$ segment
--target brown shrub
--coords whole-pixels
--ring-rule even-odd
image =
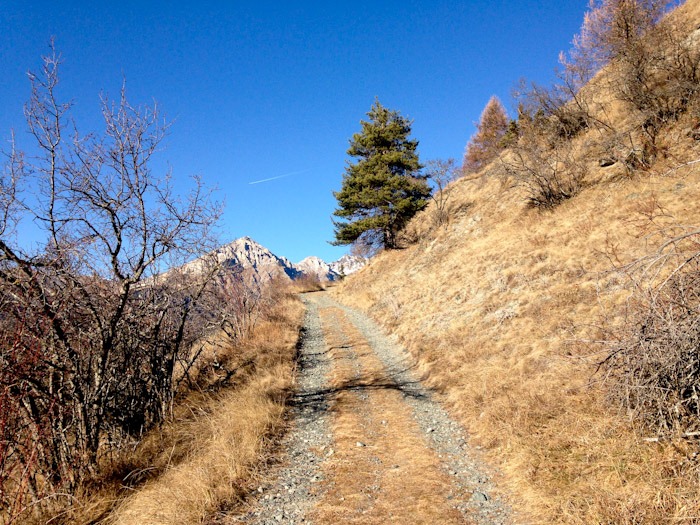
[[[535,207],[551,208],[580,192],[587,172],[585,161],[576,155],[571,142],[560,140],[553,136],[547,125],[548,119],[540,114],[528,119],[521,119],[521,130],[522,135],[517,144],[512,146],[510,152],[502,157],[502,162],[507,173],[512,176],[527,189],[529,204]]]
[[[661,252],[637,265],[639,271],[633,275],[635,289],[627,327],[602,365],[612,397],[631,417],[641,422],[648,428],[660,434],[695,432],[700,429],[700,308],[700,252],[694,251],[688,254],[687,248],[698,250],[698,231],[675,238],[665,243],[670,252]]]
[[[294,280],[294,287],[298,292],[302,293],[325,290],[327,282],[323,282],[318,276],[312,275],[304,275]]]

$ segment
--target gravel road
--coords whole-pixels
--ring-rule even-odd
[[[271,474],[271,483],[258,488],[245,514],[229,517],[229,523],[274,524],[312,523],[312,509],[324,498],[328,484],[323,465],[332,461],[334,453],[333,418],[333,391],[329,386],[329,376],[333,369],[332,354],[326,344],[319,312],[325,309],[341,311],[367,342],[385,368],[384,373],[401,389],[403,402],[407,403],[425,444],[437,458],[436,462],[450,483],[439,496],[460,512],[464,523],[499,525],[511,523],[509,507],[498,497],[489,472],[479,461],[479,451],[471,448],[466,433],[433,398],[430,392],[415,377],[408,354],[394,339],[385,335],[379,326],[359,312],[336,303],[325,292],[304,295],[307,309],[301,351],[297,393],[294,397],[289,415],[291,427],[282,444],[285,456]],[[405,483],[420,483],[420,480],[405,479]],[[370,392],[358,392],[359,396],[369,396]]]

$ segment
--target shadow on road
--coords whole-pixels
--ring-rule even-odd
[[[330,410],[330,403],[343,391],[367,392],[377,390],[391,390],[398,391],[405,397],[416,399],[427,399],[423,386],[417,381],[397,381],[384,375],[380,377],[362,376],[343,382],[341,386],[297,393],[290,398],[289,405],[304,411],[323,412]],[[399,371],[394,371],[399,377],[415,367],[410,367]],[[331,350],[326,350],[325,353]]]

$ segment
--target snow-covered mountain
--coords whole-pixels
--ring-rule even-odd
[[[335,281],[358,270],[367,263],[367,259],[361,257],[346,255],[337,261],[330,264],[315,256],[310,256],[295,264],[291,262],[286,258],[278,256],[249,237],[242,237],[217,249],[213,253],[218,263],[226,267],[243,269],[250,272],[256,281],[263,282],[279,277],[287,278],[293,280],[306,276],[315,277],[322,281]],[[199,261],[194,261],[188,265],[192,270],[199,267]]]
[[[368,259],[357,255],[346,254],[336,261],[329,264],[331,270],[339,276],[344,276],[349,275],[359,270],[368,263]]]
[[[340,276],[332,269],[330,265],[318,257],[314,256],[310,256],[295,264],[294,267],[296,268],[305,275],[315,277],[322,281],[330,281],[337,280]]]

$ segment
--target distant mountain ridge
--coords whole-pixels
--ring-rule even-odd
[[[251,238],[246,236],[235,240],[219,248],[213,252],[218,262],[226,267],[238,267],[252,272],[256,281],[262,282],[281,277],[295,280],[304,277],[317,278],[321,281],[336,281],[347,275],[355,272],[367,264],[367,258],[351,255],[345,255],[335,262],[328,263],[315,256],[308,257],[297,263],[293,263],[286,258],[277,255]]]

